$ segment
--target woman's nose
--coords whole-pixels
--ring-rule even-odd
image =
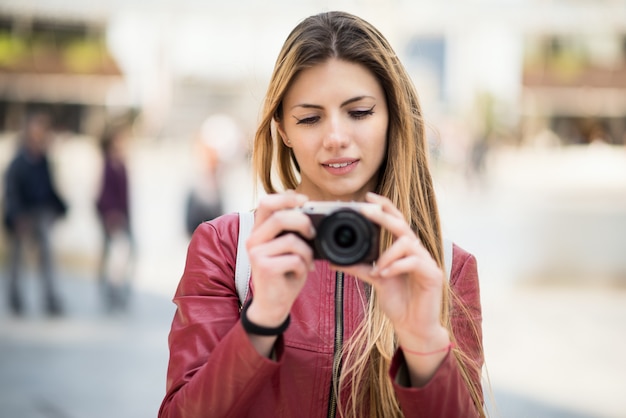
[[[324,135],[324,141],[323,145],[327,148],[342,148],[348,145],[349,141],[350,141],[347,126],[338,118],[331,118],[328,122],[326,131]]]

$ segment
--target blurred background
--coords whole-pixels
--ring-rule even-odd
[[[12,313],[8,301],[9,237],[0,233],[0,415],[8,417],[155,417],[166,386],[167,336],[174,308],[171,299],[184,266],[187,242],[198,218],[254,207],[258,195],[248,165],[249,147],[270,73],[281,44],[295,24],[312,13],[336,9],[354,12],[377,26],[391,41],[417,86],[428,125],[434,172],[445,234],[477,257],[481,276],[485,352],[492,395],[488,401],[492,415],[507,417],[626,417],[626,359],[622,354],[626,333],[626,0],[499,0],[393,1],[371,0],[304,1],[118,0],[97,3],[62,0],[0,0],[0,171],[4,175],[18,147],[25,117],[35,110],[50,114],[52,139],[48,155],[54,181],[69,210],[51,229],[58,289],[64,307],[62,315],[48,316],[40,306],[42,292],[34,254],[28,254],[23,286],[25,306],[20,316]],[[115,250],[114,262],[133,261],[130,306],[114,311],[103,302],[99,287],[99,268],[104,240],[96,206],[102,184],[104,160],[99,144],[107,127],[122,119],[130,130],[124,149],[134,253]]]

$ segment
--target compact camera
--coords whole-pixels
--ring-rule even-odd
[[[328,260],[333,264],[345,266],[361,263],[371,263],[377,260],[379,254],[380,232],[380,226],[372,222],[360,213],[360,209],[366,206],[381,207],[377,204],[357,202],[329,202],[311,201],[296,209],[308,215],[316,232],[316,237],[312,240],[305,240],[312,248],[314,252],[314,259],[321,259]]]

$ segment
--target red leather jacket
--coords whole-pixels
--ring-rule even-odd
[[[343,340],[352,335],[363,314],[358,287],[363,286],[359,280],[348,276],[338,278],[325,261],[316,261],[316,270],[310,274],[303,290],[292,308],[290,328],[275,342],[275,361],[259,355],[251,344],[239,320],[239,302],[235,286],[234,273],[239,226],[237,214],[229,214],[199,226],[190,242],[185,269],[174,299],[177,308],[169,336],[170,359],[168,368],[166,394],[159,412],[159,418],[226,417],[329,417],[336,324],[343,325]],[[400,349],[394,357],[390,373],[402,409],[406,417],[469,417],[477,415],[453,355],[449,354],[428,384],[421,388],[402,387],[395,378],[404,361]],[[481,310],[475,257],[454,246],[451,285],[472,314],[475,327],[481,332]],[[483,359],[479,342],[469,334],[470,325],[453,308],[452,319],[459,346],[481,367]],[[335,317],[336,294],[343,291],[341,317]],[[481,377],[477,374],[471,377],[479,382]]]

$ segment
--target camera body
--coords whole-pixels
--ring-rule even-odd
[[[316,232],[316,237],[312,240],[305,240],[312,248],[314,252],[314,259],[328,260],[333,264],[346,266],[362,263],[371,263],[377,260],[379,256],[380,234],[380,226],[372,222],[360,213],[360,209],[367,206],[381,207],[377,204],[358,202],[341,202],[309,201],[300,208],[294,209],[301,211],[309,217]]]

